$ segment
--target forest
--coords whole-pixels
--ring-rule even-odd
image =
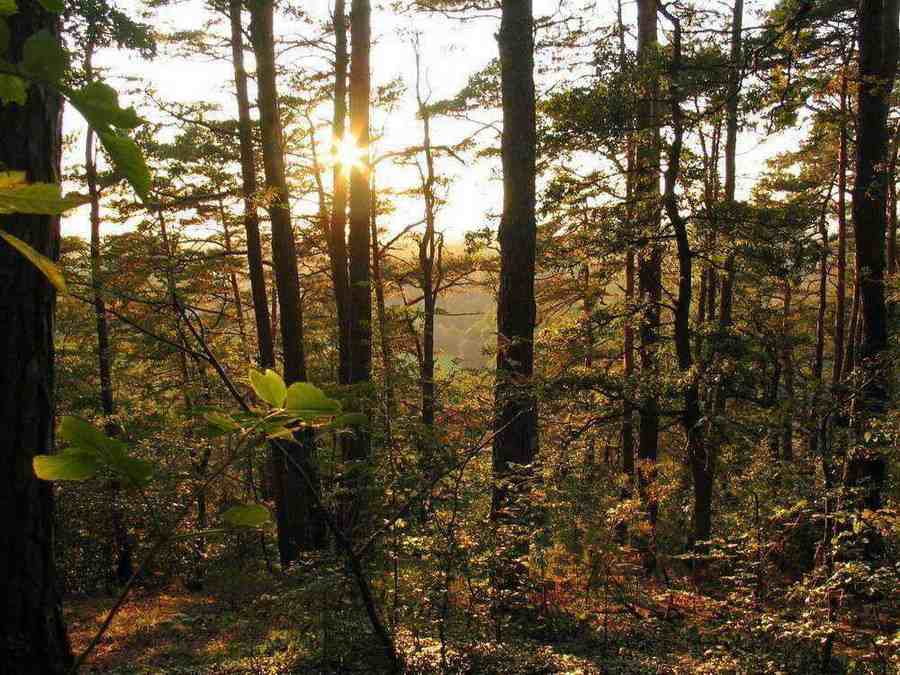
[[[311,674],[900,673],[900,393],[894,379],[900,351],[898,212],[900,0],[0,0],[0,294],[4,355],[0,373],[0,511],[8,516],[0,538],[0,674]]]

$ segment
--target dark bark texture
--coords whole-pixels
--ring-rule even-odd
[[[34,455],[54,452],[54,369],[53,328],[56,296],[53,287],[39,271],[19,253],[5,243],[0,245],[0,285],[3,301],[5,366],[0,370],[0,452],[2,459],[0,505],[7,521],[0,537],[0,594],[6,601],[5,611],[0,612],[0,671],[10,675],[52,675],[66,672],[73,660],[64,626],[53,558],[53,496],[51,484],[37,479],[31,464]],[[24,170],[31,181],[59,182],[60,178],[61,132],[61,99],[39,84],[29,87],[27,103],[0,105],[0,162],[5,170]],[[3,229],[26,242],[46,256],[56,260],[59,252],[59,218],[13,214],[4,218]],[[23,42],[42,28],[58,35],[58,20],[33,0],[19,2],[19,11],[7,19],[10,30],[9,58],[17,63],[21,58]]]
[[[536,242],[535,189],[536,163],[536,121],[535,114],[533,12],[531,0],[503,0],[502,19],[498,39],[500,56],[503,116],[502,151],[503,179],[503,208],[498,237],[500,244],[500,274],[497,313],[498,346],[495,394],[495,438],[493,444],[493,468],[496,482],[493,494],[492,513],[495,518],[510,509],[514,497],[505,484],[510,476],[510,464],[529,465],[534,461],[538,448],[538,436],[536,402],[532,388],[536,310],[534,289]]]
[[[862,326],[862,340],[859,355],[865,375],[861,398],[856,407],[860,426],[864,426],[864,420],[882,410],[888,398],[888,380],[885,365],[880,362],[887,347],[888,329],[884,282],[885,272],[887,171],[889,138],[887,119],[898,57],[898,0],[860,0],[858,15],[859,73],[857,117],[856,178],[853,190],[852,212],[855,237]],[[865,504],[870,508],[880,508],[882,485],[886,474],[885,459],[877,448],[856,447],[845,464],[845,485],[865,488]]]

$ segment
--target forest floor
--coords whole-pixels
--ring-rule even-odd
[[[442,661],[440,640],[424,636],[426,622],[420,619],[422,634],[416,635],[405,625],[397,631],[397,641],[410,673],[574,673],[820,673],[816,642],[764,637],[719,599],[690,590],[677,591],[642,580],[640,589],[631,588],[626,600],[621,588],[603,588],[591,597],[556,589],[543,598],[533,598],[536,605],[519,629],[507,628],[502,640],[466,637],[466,625],[452,627]],[[298,596],[283,582],[271,578],[192,594],[182,589],[136,591],[128,600],[86,664],[85,672],[118,674],[133,673],[197,674],[380,673],[379,652],[359,610],[325,611],[308,592]],[[835,672],[895,673],[897,651],[864,653],[851,645],[872,642],[879,636],[867,627],[845,625],[853,640],[837,640]],[[76,654],[88,644],[115,601],[112,597],[68,598],[65,604],[70,637]],[[895,628],[880,632],[882,636],[900,635]]]

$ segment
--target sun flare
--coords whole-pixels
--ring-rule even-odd
[[[349,173],[353,168],[365,168],[365,152],[357,143],[355,138],[351,135],[347,134],[342,138],[334,138],[332,141],[332,149],[331,158],[334,165],[341,167],[344,171]]]

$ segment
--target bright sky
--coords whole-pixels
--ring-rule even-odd
[[[375,155],[421,143],[421,125],[415,116],[415,63],[409,36],[411,30],[420,31],[426,81],[434,101],[456,94],[471,74],[486,66],[497,54],[494,35],[500,26],[497,13],[467,22],[434,14],[398,15],[378,2],[373,9],[373,84],[377,86],[399,77],[408,85],[401,102],[387,118],[375,110],[372,128],[384,135],[375,150]],[[200,100],[219,102],[225,116],[236,117],[230,63],[174,56],[164,45],[158,58],[149,63],[134,55],[113,51],[98,55],[97,64],[107,68],[107,77],[118,88],[117,78],[132,78],[152,86],[164,100],[188,103]],[[447,203],[438,217],[438,227],[455,239],[469,230],[497,223],[490,217],[499,211],[502,193],[494,161],[472,161],[463,166],[449,158],[440,162],[439,172],[452,180]],[[744,133],[738,144],[739,189],[745,194],[768,157],[786,147],[785,137],[763,137]],[[190,0],[156,11],[153,21],[160,31],[200,29],[210,17],[201,0]],[[433,142],[438,145],[456,142],[476,129],[475,125],[444,120],[434,123]],[[379,185],[410,186],[418,179],[413,169],[380,163],[376,177]],[[421,205],[411,202],[403,205],[385,225],[391,232],[422,218]],[[67,132],[82,132],[67,159],[81,163],[83,155],[83,123],[74,112],[66,114]],[[322,61],[297,47],[283,57],[283,63],[299,68],[321,68]],[[86,214],[82,209],[63,220],[63,233],[86,236],[89,231]],[[276,37],[287,39],[310,30],[297,21],[276,16]],[[329,17],[332,3],[328,0],[308,0],[299,4],[314,17]],[[598,0],[598,19],[611,22],[615,15],[616,0]],[[560,0],[534,0],[536,15],[550,15],[556,11]],[[120,7],[137,17],[134,0],[123,0]],[[105,234],[120,231],[128,226],[103,223]],[[625,22],[633,21],[633,0],[625,5]],[[499,111],[481,115],[483,122],[499,118]],[[322,120],[330,119],[330,110],[321,110]],[[308,201],[294,207],[312,209]],[[253,66],[248,52],[248,68]],[[139,104],[138,98],[127,103]]]

